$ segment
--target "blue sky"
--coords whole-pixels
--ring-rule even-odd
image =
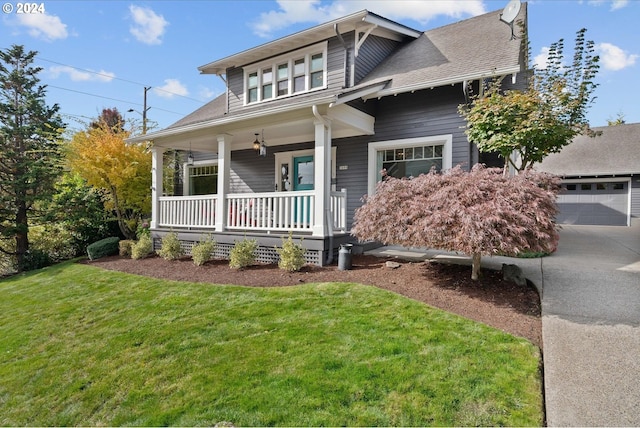
[[[83,128],[83,123],[97,116],[103,108],[116,107],[129,119],[140,120],[145,86],[153,88],[148,91],[148,118],[158,129],[168,126],[223,92],[225,83],[216,76],[198,74],[197,67],[243,50],[361,9],[366,9],[419,30],[426,30],[504,7],[508,1],[430,0],[362,1],[358,0],[306,1],[301,0],[285,1],[68,1],[48,0],[35,3],[43,6],[45,13],[17,14],[18,1],[0,0],[4,8],[0,16],[0,50],[18,43],[38,53],[36,64],[44,69],[40,75],[42,82],[48,85],[48,103],[58,103],[71,129]],[[595,42],[601,61],[595,105],[591,107],[588,117],[592,126],[601,126],[622,114],[627,123],[640,123],[640,103],[636,94],[640,85],[640,32],[638,28],[640,1],[571,1],[535,0],[529,2],[529,31],[533,58],[543,58],[548,45],[563,38],[569,59],[576,32],[587,27],[587,39]]]

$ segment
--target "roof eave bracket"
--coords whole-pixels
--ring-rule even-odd
[[[356,28],[356,36],[355,53],[355,57],[358,57],[359,50],[362,45],[373,30],[374,30],[379,26],[376,24],[370,24],[366,26],[366,30],[362,33],[360,33],[360,29],[363,28]]]

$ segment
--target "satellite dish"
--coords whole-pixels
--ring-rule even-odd
[[[520,0],[510,0],[504,9],[499,18],[504,22],[511,25],[517,16],[520,10],[521,6]]]

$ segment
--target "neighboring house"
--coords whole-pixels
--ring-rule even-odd
[[[558,198],[560,213],[557,218],[558,223],[589,225],[631,225],[631,219],[640,217],[640,123],[592,128],[602,134],[596,137],[578,136],[558,153],[551,154],[536,166],[537,170],[553,173],[562,177],[562,191]]]
[[[349,233],[354,214],[364,195],[373,193],[383,167],[393,176],[414,176],[436,167],[439,171],[461,163],[466,169],[482,159],[475,145],[470,144],[464,132],[465,122],[456,109],[488,79],[504,79],[503,88],[519,88],[526,84],[525,38],[511,38],[511,28],[500,20],[500,10],[424,32],[415,30],[364,10],[200,66],[200,73],[217,75],[227,83],[226,93],[166,129],[128,140],[132,142],[153,141],[152,231],[156,247],[161,236],[174,229],[187,248],[209,234],[218,242],[219,256],[226,255],[236,239],[255,238],[260,242],[259,260],[271,261],[275,256],[274,248],[289,231],[303,237],[309,263],[324,264],[331,260],[339,244],[354,240]],[[183,165],[175,170],[176,181],[162,188],[167,150],[182,150]],[[526,4],[522,5],[517,18],[526,33]]]

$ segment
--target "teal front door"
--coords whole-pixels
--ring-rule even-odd
[[[302,190],[314,190],[314,166],[313,155],[306,156],[294,157],[293,162],[294,169],[293,174],[293,191]]]
[[[313,190],[314,188],[314,160],[313,155],[293,157],[293,171],[292,182],[294,191]],[[305,196],[296,199],[294,206],[294,222],[308,224],[310,220],[311,196]]]

